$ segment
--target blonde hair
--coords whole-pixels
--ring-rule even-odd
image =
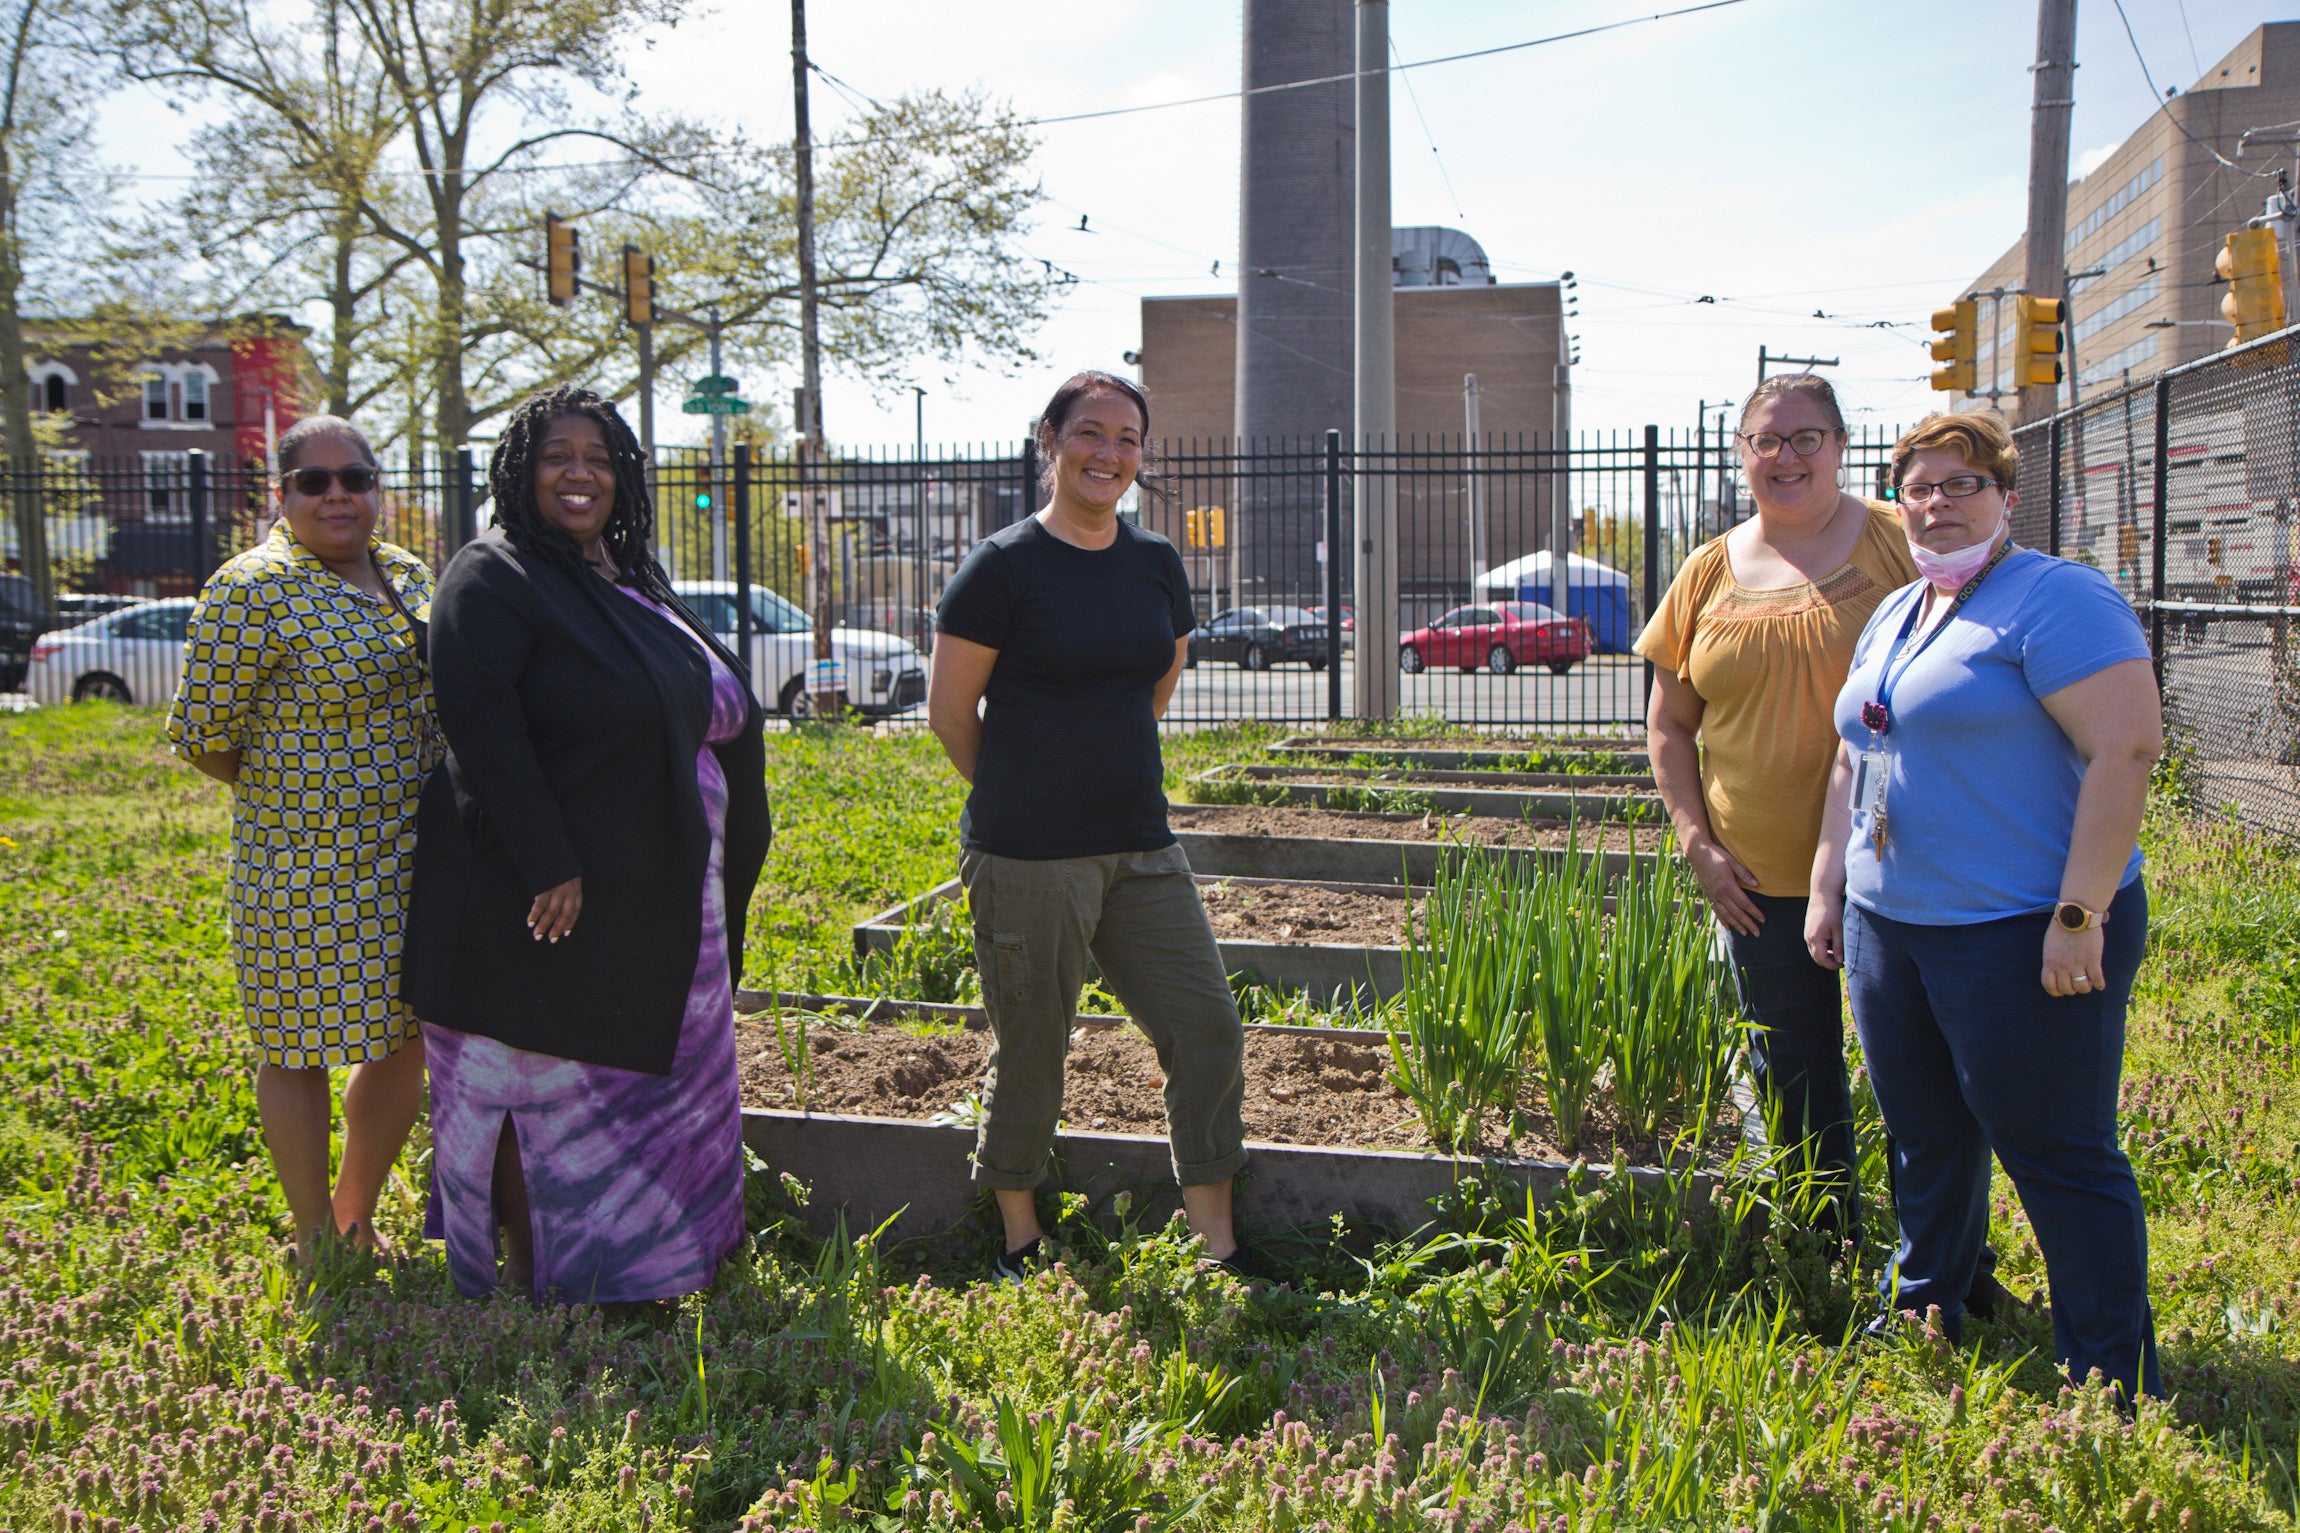
[[[1824,378],[1810,372],[1772,375],[1761,381],[1745,401],[1739,416],[1740,427],[1746,427],[1750,414],[1760,405],[1772,399],[1792,396],[1808,398],[1819,408],[1832,429],[1841,434],[1846,430],[1844,418],[1832,385]]]
[[[1892,482],[1896,487],[1903,481],[1910,461],[1919,453],[1938,450],[1954,451],[1980,472],[1995,480],[2006,493],[2015,490],[2020,456],[2008,427],[2000,416],[1992,412],[1972,411],[1956,413],[1936,413],[1926,417],[1897,440],[1892,455]]]

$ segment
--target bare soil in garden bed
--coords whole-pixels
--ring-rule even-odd
[[[1326,1147],[1426,1151],[1430,1147],[1412,1105],[1388,1080],[1389,1056],[1383,1034],[1369,1031],[1363,1041],[1249,1028],[1246,1037],[1244,1125],[1248,1141]],[[961,1030],[922,1036],[897,1025],[875,1024],[853,1033],[817,1025],[810,1033],[811,1112],[925,1120],[980,1089],[991,1041],[987,1031]],[[1132,1026],[1073,1029],[1062,1118],[1075,1131],[1164,1135],[1163,1074],[1147,1038]],[[743,1104],[750,1108],[798,1108],[771,1021],[746,1017],[736,1021]],[[1529,1090],[1513,1142],[1485,1145],[1485,1153],[1551,1160],[1572,1158],[1555,1142],[1554,1121]],[[1593,1162],[1611,1161],[1617,1146],[1631,1164],[1652,1164],[1657,1147],[1622,1138],[1603,1101],[1594,1108],[1577,1152]],[[1712,1136],[1714,1160],[1737,1141],[1738,1127],[1727,1111]]]
[[[1565,850],[1572,828],[1563,821],[1513,821],[1491,816],[1410,815],[1283,806],[1175,805],[1169,809],[1170,823],[1175,830],[1231,835],[1414,842],[1452,842],[1484,846]],[[1578,827],[1577,844],[1584,850],[1659,852],[1663,847],[1668,827],[1585,822]]]
[[[1344,787],[1396,791],[1436,788],[1463,788],[1496,792],[1565,793],[1593,797],[1650,797],[1656,792],[1652,779],[1641,775],[1626,779],[1590,775],[1402,768],[1381,770],[1305,766],[1296,768],[1258,767],[1238,781],[1298,786]]]
[[[1217,939],[1294,944],[1324,944],[1397,947],[1403,943],[1407,892],[1359,887],[1347,892],[1307,883],[1235,883],[1225,880],[1199,885]]]
[[[1285,745],[1351,749],[1371,753],[1386,751],[1451,750],[1505,753],[1550,750],[1645,751],[1647,738],[1641,735],[1616,737],[1584,736],[1524,737],[1461,735],[1418,737],[1383,737],[1303,735],[1280,742]]]

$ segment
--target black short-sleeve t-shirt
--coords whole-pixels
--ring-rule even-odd
[[[1195,623],[1183,562],[1169,541],[1121,519],[1112,545],[1093,551],[1064,542],[1031,516],[977,544],[948,583],[937,606],[937,631],[998,650],[985,693],[981,749],[961,828],[964,844],[993,855],[1038,860],[1155,850],[1171,845],[1154,699],[1155,685],[1173,665],[1176,643]]]

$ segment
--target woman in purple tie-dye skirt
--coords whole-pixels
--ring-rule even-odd
[[[741,1245],[744,1168],[732,1012],[746,906],[767,846],[760,709],[738,663],[678,602],[651,554],[636,444],[610,405],[572,389],[538,397],[513,416],[491,467],[497,522],[451,562],[433,606],[432,656],[449,763],[427,788],[420,830],[408,986],[431,1052],[432,1197],[428,1233],[443,1239],[457,1288],[476,1297],[504,1282],[557,1301],[611,1303],[671,1298],[707,1286],[718,1263]]]

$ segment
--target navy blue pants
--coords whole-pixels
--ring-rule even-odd
[[[1819,1210],[1818,1227],[1850,1238],[1858,1225],[1858,1190],[1852,1110],[1843,1047],[1843,1012],[1838,973],[1815,964],[1803,940],[1807,899],[1748,893],[1765,918],[1757,936],[1726,932],[1744,1017],[1751,1027],[1750,1049],[1754,1078],[1767,1112],[1769,1134],[1776,1143],[1799,1146],[1829,1201]]]
[[[1954,1329],[1983,1251],[1988,1224],[1991,1153],[2004,1165],[2037,1237],[2046,1264],[2056,1356],[2079,1381],[2096,1368],[2124,1390],[2161,1394],[2147,1279],[2146,1216],[2133,1173],[2119,1143],[2117,1119],[2126,1009],[2145,943],[2149,908],[2143,883],[2135,878],[2112,901],[2105,931],[2105,986],[2097,993],[2053,998],[2040,980],[2048,912],[1959,926],[1905,924],[1848,904],[1843,936],[1855,1023],[1892,1146],[1900,1240],[1886,1289],[1896,1309],[1940,1308]]]

